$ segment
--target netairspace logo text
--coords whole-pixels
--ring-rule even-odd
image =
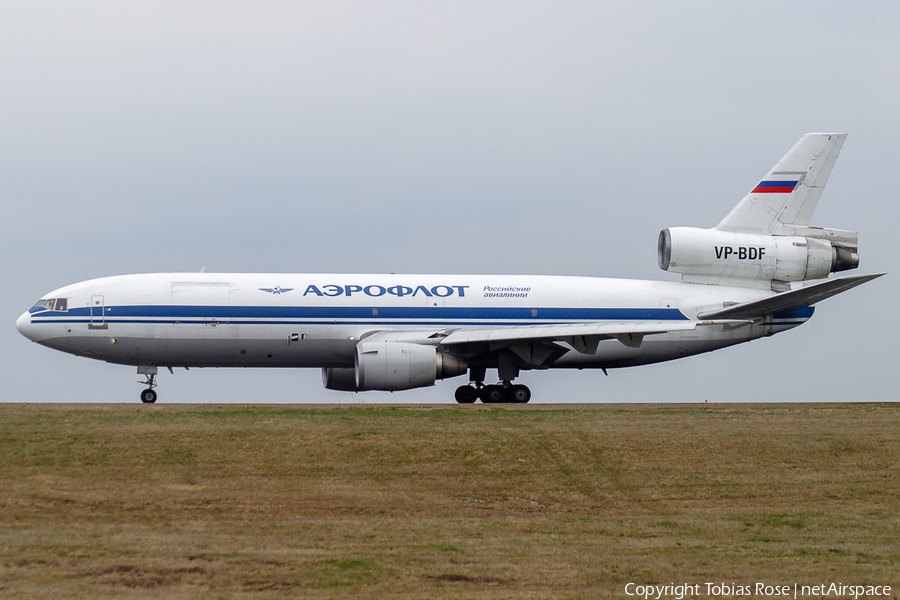
[[[773,598],[794,598],[811,597],[857,598],[890,596],[892,587],[881,585],[845,585],[841,583],[828,583],[816,585],[802,585],[795,583],[791,585],[772,585],[761,583],[746,585],[719,583],[652,585],[642,585],[631,582],[625,585],[625,595],[639,597],[646,600],[653,599],[672,598],[676,600],[696,596],[747,596]]]

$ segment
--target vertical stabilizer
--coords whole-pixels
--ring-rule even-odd
[[[783,232],[787,226],[808,226],[817,204],[846,137],[847,133],[809,133],[802,137],[792,148],[716,227],[722,231],[777,234]]]

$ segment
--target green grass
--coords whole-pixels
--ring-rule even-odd
[[[0,404],[0,596],[12,598],[299,598],[573,598],[624,597],[624,583],[784,582],[814,584],[835,581],[892,585],[897,596],[900,555],[900,404],[712,406],[479,406],[395,407],[56,405]]]

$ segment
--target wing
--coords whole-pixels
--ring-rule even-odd
[[[610,321],[570,324],[446,329],[430,331],[378,331],[365,335],[361,341],[390,341],[436,345],[447,348],[451,353],[490,352],[507,347],[528,364],[538,367],[547,366],[572,349],[584,354],[594,354],[601,340],[614,339],[629,347],[639,348],[645,336],[692,330],[702,326],[747,323],[743,320],[721,319],[701,321],[692,320],[670,321]]]
[[[639,346],[643,336],[678,331],[694,330],[702,322],[686,320],[684,321],[629,321],[570,324],[522,326],[496,328],[464,329],[454,331],[441,340],[442,346],[481,342],[489,342],[507,345],[519,342],[550,341],[566,341],[578,337],[587,337],[599,339],[617,339],[630,346]]]

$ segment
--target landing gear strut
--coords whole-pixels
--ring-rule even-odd
[[[485,377],[486,368],[481,367],[471,367],[469,373],[470,385],[460,386],[455,393],[455,398],[458,403],[465,404],[470,404],[481,398],[484,387],[483,381]]]
[[[143,403],[155,403],[157,399],[157,392],[152,388],[156,387],[155,379],[159,369],[155,366],[138,366],[137,371],[139,375],[144,375],[146,379],[144,382],[137,382],[149,386],[140,393],[140,398]]]

